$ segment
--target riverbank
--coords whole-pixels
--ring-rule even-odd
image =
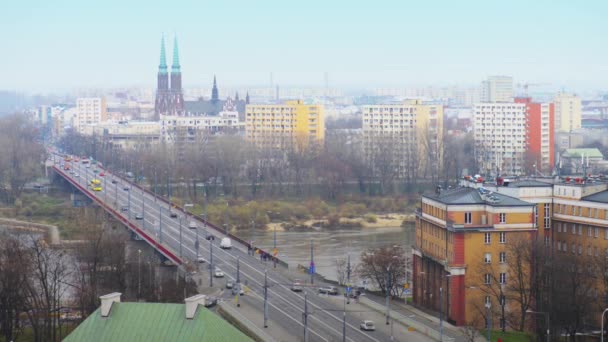
[[[377,215],[368,213],[363,216],[352,218],[340,217],[337,222],[329,219],[311,219],[299,222],[271,222],[266,225],[266,230],[272,231],[276,229],[278,231],[295,230],[317,230],[324,229],[347,228],[365,228],[369,229],[380,228],[387,228],[402,227],[404,223],[415,222],[415,214],[403,214],[391,213],[375,216]]]

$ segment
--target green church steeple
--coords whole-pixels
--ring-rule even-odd
[[[180,70],[179,55],[178,50],[178,46],[177,37],[175,37],[174,42],[173,53],[173,57],[171,71],[173,73],[177,73],[181,72]]]
[[[164,35],[161,39],[161,51],[160,56],[159,73],[162,74],[166,74],[167,72],[167,67],[165,53],[165,48]]]

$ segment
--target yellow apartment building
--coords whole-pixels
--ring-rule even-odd
[[[307,104],[300,100],[291,100],[281,104],[251,104],[246,106],[246,139],[261,148],[280,149],[286,149],[290,148],[305,149],[314,146],[322,146],[325,137],[324,106],[316,104]]]

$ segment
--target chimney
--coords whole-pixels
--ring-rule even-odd
[[[101,316],[104,317],[108,317],[112,306],[112,303],[116,302],[120,302],[121,293],[116,292],[105,295],[101,296],[100,295],[101,305]]]
[[[199,304],[204,305],[206,299],[206,295],[199,294],[185,299],[186,315],[186,319],[193,319]]]

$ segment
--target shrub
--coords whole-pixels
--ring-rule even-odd
[[[377,216],[373,214],[366,214],[364,217],[365,221],[369,223],[376,223],[377,221]]]

